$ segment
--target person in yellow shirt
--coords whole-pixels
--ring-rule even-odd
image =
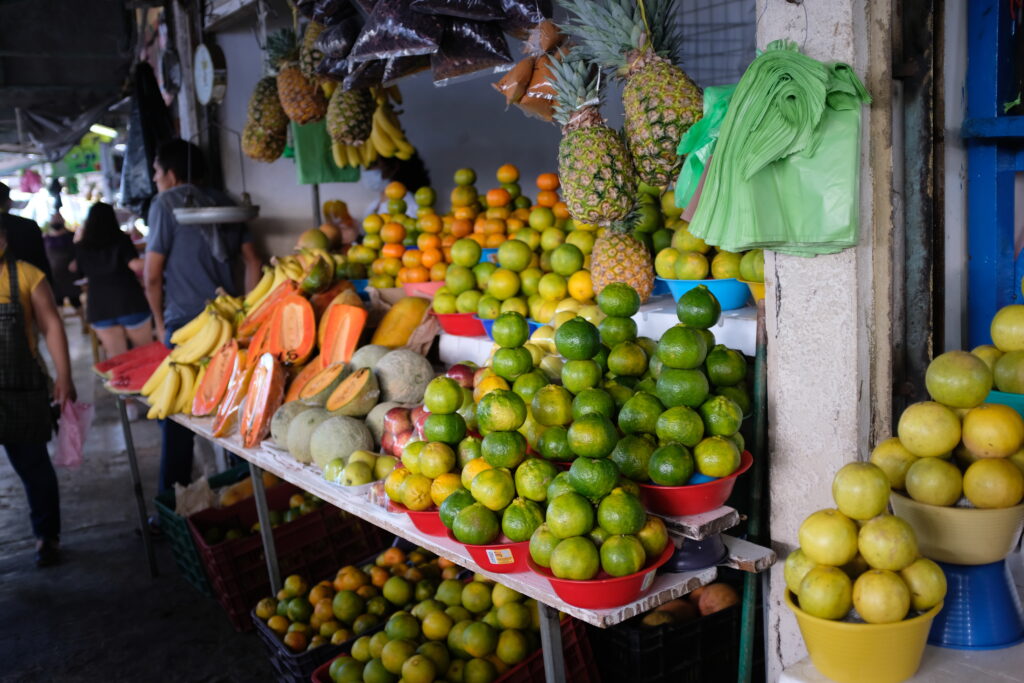
[[[36,564],[41,567],[59,563],[60,508],[57,478],[45,446],[52,435],[53,417],[50,406],[51,395],[48,374],[38,353],[37,336],[41,332],[53,362],[56,375],[52,390],[52,399],[58,404],[75,399],[76,393],[72,378],[65,330],[54,300],[53,293],[41,270],[23,261],[16,261],[8,251],[6,232],[0,223],[0,440],[13,467],[21,479],[27,494],[33,531],[37,539]]]

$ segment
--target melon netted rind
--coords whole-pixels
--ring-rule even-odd
[[[353,354],[350,360],[350,366],[353,371],[362,368],[375,368],[378,362],[386,355],[391,352],[390,348],[380,345],[375,345],[371,344],[357,349]]]
[[[319,425],[330,417],[330,413],[319,407],[310,407],[293,418],[288,428],[287,449],[295,460],[302,463],[307,463],[311,462],[310,443],[312,434]]]
[[[435,375],[433,367],[426,358],[408,349],[398,349],[387,354],[377,362],[376,371],[381,389],[381,400],[386,401],[394,401],[402,403],[421,403],[427,385]]]
[[[393,408],[398,407],[403,407],[403,405],[397,402],[383,402],[378,404],[366,415],[365,422],[371,433],[376,444],[380,445],[384,429],[384,419],[387,412]]]
[[[338,457],[346,460],[356,450],[374,450],[373,438],[369,430],[362,420],[345,416],[336,415],[324,420],[313,430],[309,445],[309,451],[312,461],[322,469],[331,461]]]
[[[272,417],[270,426],[271,434],[271,438],[278,447],[285,449],[287,448],[287,442],[288,428],[293,418],[311,407],[302,401],[291,401],[281,405]]]

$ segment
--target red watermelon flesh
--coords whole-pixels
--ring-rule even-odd
[[[149,378],[161,363],[163,359],[159,359],[142,362],[130,365],[120,366],[114,369],[112,376],[107,382],[108,389],[115,393],[130,394],[138,394]]]
[[[111,378],[115,369],[122,365],[137,364],[144,361],[149,363],[155,359],[158,364],[170,352],[160,341],[156,341],[130,350],[118,355],[95,364],[93,368],[96,373],[105,378]]]

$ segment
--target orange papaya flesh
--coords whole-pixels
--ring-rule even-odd
[[[270,328],[266,350],[276,356],[284,364],[302,364],[309,358],[315,346],[316,338],[316,328],[313,310],[308,300],[296,293],[280,301],[270,322]]]
[[[253,366],[240,363],[236,360],[235,366],[232,372],[232,377],[224,396],[218,408],[212,427],[214,436],[223,437],[231,433],[237,420],[238,407],[247,392],[254,368]]]
[[[246,366],[251,367],[256,363],[261,354],[267,350],[269,343],[269,335],[271,327],[269,319],[259,328],[251,340],[248,349]]]
[[[292,379],[287,388],[285,398],[285,402],[289,402],[298,399],[303,388],[308,382],[322,370],[318,355],[304,365],[299,373]]]
[[[285,372],[283,365],[270,353],[264,353],[256,364],[245,397],[245,404],[239,419],[239,429],[243,446],[247,448],[256,447],[269,433],[270,419],[284,400]]]
[[[336,363],[348,363],[358,346],[360,338],[367,322],[368,313],[364,308],[336,303],[328,307],[323,323],[323,333],[320,358],[322,367],[328,367]]]
[[[339,280],[328,288],[309,297],[309,303],[313,308],[313,313],[318,321],[330,305],[334,302],[334,298],[346,290],[355,293],[352,283],[347,280]],[[358,293],[355,298],[359,298]]]
[[[212,356],[207,365],[202,380],[196,390],[192,406],[192,416],[206,416],[215,412],[227,389],[238,354],[238,345],[235,340],[231,340],[223,346]]]
[[[278,303],[289,296],[295,294],[298,290],[298,284],[291,280],[287,280],[279,285],[265,298],[263,302],[247,315],[238,327],[235,335],[242,340],[252,339],[261,325],[272,317]]]

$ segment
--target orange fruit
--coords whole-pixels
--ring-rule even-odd
[[[459,185],[452,190],[450,200],[453,207],[468,207],[477,201],[477,193],[473,187],[464,185]]]
[[[471,220],[467,219],[457,219],[452,222],[451,230],[451,234],[457,238],[463,237],[467,236],[473,232],[473,224]]]
[[[571,216],[568,211],[567,206],[564,201],[558,201],[553,205],[552,209],[556,217],[560,219],[567,219]]]
[[[393,277],[397,276],[398,272],[402,268],[402,264],[400,258],[391,257],[388,257],[381,259],[383,264],[383,274]]]
[[[504,220],[498,219],[486,219],[483,223],[483,234],[487,235],[504,234],[506,227]]]
[[[473,240],[477,242],[481,247],[486,247],[486,241],[487,237],[482,233],[475,233],[468,236],[468,238]]]
[[[407,234],[405,228],[401,223],[389,222],[382,227],[380,235],[384,242],[389,243],[401,243]]]
[[[478,215],[478,209],[476,205],[471,206],[457,206],[453,207],[453,215],[454,219],[459,219],[472,220]]]
[[[429,268],[442,261],[443,255],[441,251],[435,248],[429,248],[422,251],[421,263],[424,267]]]
[[[447,264],[443,262],[439,262],[430,267],[429,276],[431,281],[437,282],[444,281],[447,270]]]
[[[504,164],[497,169],[496,176],[499,183],[515,183],[519,178],[519,171],[517,167],[511,164]]]
[[[370,271],[372,275],[379,275],[386,274],[384,270],[385,260],[386,259],[380,258],[373,260]]]
[[[377,250],[381,248],[384,242],[380,234],[367,234],[363,240],[363,245],[371,250]]]
[[[381,252],[382,256],[395,259],[400,259],[403,255],[405,251],[405,247],[398,243],[391,243],[381,246]]]
[[[435,214],[429,214],[421,217],[418,222],[418,228],[423,232],[433,234],[441,232],[443,223],[441,218]]]
[[[511,200],[511,195],[505,188],[495,188],[488,191],[486,195],[486,202],[488,207],[502,207],[507,205]]]
[[[537,186],[540,190],[549,191],[557,190],[560,185],[558,174],[548,172],[550,173],[541,173],[537,178],[536,183]]]
[[[417,238],[416,245],[420,250],[424,250],[441,247],[441,239],[437,234],[422,233]]]
[[[484,215],[487,218],[493,218],[508,219],[512,213],[507,206],[496,207],[492,207],[488,208]]]
[[[506,241],[505,235],[499,233],[497,234],[486,235],[484,246],[488,248],[495,248],[499,246]]]
[[[538,193],[536,202],[539,206],[551,208],[555,206],[559,201],[559,197],[556,192],[548,190],[543,190]]]
[[[445,248],[451,247],[459,238],[453,234],[449,233],[443,235],[441,239],[441,246]]]
[[[412,268],[421,265],[422,252],[418,250],[406,250],[402,256],[402,264],[408,268]]]
[[[407,192],[406,187],[401,182],[397,182],[392,182],[387,185],[384,191],[385,195],[388,199],[403,199]]]
[[[430,278],[430,271],[424,266],[420,265],[408,269],[405,280],[405,282],[418,283],[427,282]]]

